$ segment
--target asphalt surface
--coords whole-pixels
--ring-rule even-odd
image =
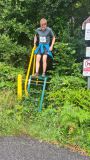
[[[0,137],[0,160],[90,160],[90,157],[82,156],[78,153],[71,152],[69,149],[61,148],[55,145],[50,144],[42,142],[32,139],[25,137]]]

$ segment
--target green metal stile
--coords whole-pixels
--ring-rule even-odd
[[[40,76],[36,77],[30,76],[28,83],[28,87],[27,88],[29,94],[30,92],[31,85],[36,86],[34,85],[39,86],[37,85],[42,86],[42,91],[40,99],[40,103],[38,111],[41,112],[42,110],[42,106],[44,98],[45,90],[47,81],[47,77],[44,77]],[[34,81],[36,83],[31,83]],[[41,82],[41,83],[40,84],[40,82]],[[43,83],[43,84],[42,85],[42,83]]]
[[[42,104],[44,99],[44,95],[46,86],[47,77],[45,77],[44,80],[43,88],[41,98],[40,103],[39,112],[43,111],[42,110]]]

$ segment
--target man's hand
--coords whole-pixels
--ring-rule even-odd
[[[53,46],[50,46],[49,50],[52,51],[53,50]]]
[[[51,45],[49,49],[51,52],[53,50],[53,46],[55,42],[55,35],[52,39],[52,41]]]
[[[36,47],[36,43],[35,42],[34,47]]]

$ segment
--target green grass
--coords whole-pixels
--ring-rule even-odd
[[[89,155],[90,153],[90,140],[89,115],[89,111],[83,112],[82,109],[79,109],[72,106],[68,103],[67,103],[62,107],[58,109],[53,108],[49,106],[40,113],[36,111],[34,106],[32,105],[31,104],[29,100],[24,98],[23,101],[17,101],[17,97],[15,93],[13,91],[7,90],[3,90],[0,93],[0,136],[15,135],[23,135],[21,134],[27,135],[43,140],[53,143],[56,143],[71,146],[76,146],[80,149],[78,150],[84,149]],[[87,118],[82,118],[85,113]],[[79,112],[81,115],[81,120],[79,117]]]

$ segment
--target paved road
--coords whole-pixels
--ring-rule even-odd
[[[49,144],[40,142],[39,141],[24,137],[0,137],[0,160],[90,160],[90,157],[82,156],[78,153],[74,153],[72,152],[68,149],[60,148],[54,145]]]

